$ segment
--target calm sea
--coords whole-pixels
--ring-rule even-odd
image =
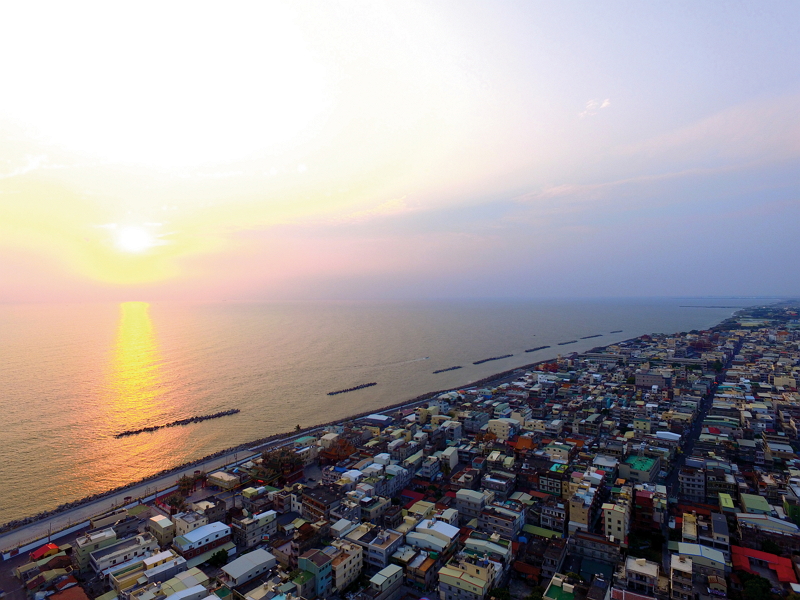
[[[768,302],[764,300],[649,299],[645,300],[428,302],[424,303],[260,305],[256,304],[187,305],[134,303],[90,305],[0,305],[0,489],[0,523],[125,483],[249,440],[378,408],[439,389],[454,388],[497,372],[569,352],[580,351],[647,333],[669,333],[709,327],[734,313],[736,307]],[[117,432],[228,409],[241,409],[238,415],[121,439],[112,437]],[[378,386],[332,397],[325,393],[372,381]],[[513,357],[476,366],[473,361],[505,354]],[[560,347],[557,343],[597,334],[603,336]],[[457,365],[464,369],[434,375],[431,371]],[[545,344],[553,347],[530,354],[523,350]]]

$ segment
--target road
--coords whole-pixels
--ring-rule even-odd
[[[46,542],[49,536],[54,540],[60,538],[59,533],[96,516],[101,515],[125,504],[125,498],[130,497],[136,502],[173,487],[183,475],[192,476],[195,470],[203,470],[210,473],[235,463],[240,464],[260,454],[263,450],[290,444],[297,438],[320,432],[327,427],[321,426],[304,430],[294,435],[251,447],[247,450],[233,452],[190,466],[157,479],[128,488],[120,492],[68,510],[0,535],[0,561],[8,551],[39,541]],[[411,401],[404,406],[411,407],[429,401],[429,399]],[[395,407],[374,411],[378,414],[390,413],[399,409]]]
[[[679,472],[684,465],[687,457],[691,457],[694,446],[702,431],[704,421],[712,405],[720,382],[724,381],[726,372],[733,362],[730,358],[722,371],[716,378],[710,389],[708,394],[704,396],[701,402],[697,417],[693,422],[692,427],[682,448],[682,453],[675,462],[673,469],[665,480],[668,499],[679,498],[680,494],[678,483]],[[670,569],[671,553],[668,549],[669,531],[668,527],[661,527],[665,542],[663,550],[662,567],[667,574]],[[734,350],[732,357],[739,353],[743,343],[739,343]]]
[[[192,476],[196,469],[212,472],[233,463],[235,452],[208,461],[200,465],[147,482],[95,501],[14,530],[0,536],[0,549],[4,552],[42,538],[47,538],[49,532],[59,532],[123,505],[127,496],[136,500],[148,497],[159,491],[165,490],[175,485],[177,480],[184,475]],[[257,455],[258,453],[239,453],[237,458],[242,461]]]

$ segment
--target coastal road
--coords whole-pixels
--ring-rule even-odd
[[[250,446],[246,449],[228,453],[195,465],[180,467],[175,471],[157,479],[151,480],[97,500],[59,513],[0,535],[0,558],[13,549],[19,548],[36,541],[46,543],[52,531],[52,541],[58,542],[59,537],[58,533],[69,529],[92,518],[106,513],[125,504],[125,497],[131,497],[134,502],[170,488],[184,475],[192,476],[195,470],[203,470],[210,473],[236,463],[240,464],[259,455],[263,450],[292,444],[295,439],[322,431],[328,426],[316,426],[277,440]],[[398,410],[397,406],[375,411],[380,414],[390,413]],[[405,407],[415,406],[429,400],[411,400]]]
[[[8,532],[0,536],[0,552],[4,553],[13,548],[19,547],[39,539],[46,539],[52,530],[55,539],[56,532],[64,530],[123,505],[127,496],[135,500],[147,497],[159,491],[165,490],[175,485],[178,479],[184,475],[192,476],[195,470],[204,470],[209,473],[231,464],[234,460],[243,461],[259,454],[241,451],[218,457],[203,463],[124,490],[120,492],[74,508]]]
[[[170,488],[184,475],[192,476],[195,470],[203,470],[210,473],[235,463],[242,463],[260,454],[263,450],[291,444],[297,438],[322,431],[328,426],[319,426],[306,429],[290,436],[256,445],[220,456],[194,465],[180,467],[175,471],[162,477],[142,483],[97,500],[59,513],[0,535],[0,560],[10,551],[38,541],[42,544],[47,542],[49,535],[55,543],[62,536],[58,534],[77,525],[124,505],[126,496],[132,498],[134,502]],[[400,406],[395,405],[391,407],[376,410],[377,415],[391,413],[401,408],[408,408],[430,401],[433,397],[412,400]],[[344,418],[340,423],[348,421]]]

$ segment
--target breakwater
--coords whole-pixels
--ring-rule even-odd
[[[579,338],[582,339],[582,340],[595,338],[600,337],[602,337],[602,334],[595,334],[593,335],[586,336]]]
[[[479,365],[487,362],[499,360],[511,357],[514,355],[512,354],[507,354],[505,355],[498,356],[494,357],[491,357],[483,359],[473,362],[473,365]]]
[[[341,390],[334,391],[332,392],[328,392],[327,395],[332,396],[340,394],[359,390],[377,385],[376,381],[375,382],[367,383],[358,385],[353,387]]]
[[[143,484],[154,483],[167,477],[174,477],[194,468],[203,468],[206,462],[225,456],[233,456],[240,452],[253,452],[267,445],[286,443],[292,439],[334,425],[339,425],[357,420],[377,411],[373,409],[350,416],[346,418],[302,428],[289,433],[283,432],[247,442],[215,452],[193,461],[160,471],[144,478],[112,489],[59,505],[54,509],[40,512],[34,515],[0,524],[0,534],[64,513],[76,508],[119,494]],[[516,376],[520,373],[554,359],[538,361],[497,373],[462,386],[456,386],[441,390],[425,393],[410,399],[404,400],[384,407],[376,412],[387,413],[401,409],[408,409],[423,402],[431,400],[444,393],[457,389],[475,389],[497,383]],[[722,329],[733,319],[727,319],[710,329]],[[166,486],[172,485],[174,481],[169,481]],[[604,349],[595,347],[594,351]]]
[[[433,374],[437,374],[441,373],[455,370],[460,369],[463,367],[461,366],[454,366],[450,367],[433,371]]]
[[[548,345],[544,345],[546,346],[541,346],[525,350],[526,353],[529,353],[548,348],[552,347]]]
[[[620,333],[624,330],[614,330],[616,331],[612,331],[609,333]]]
[[[562,346],[577,343],[578,340],[572,340],[570,341],[562,342],[557,344],[557,345]]]
[[[130,436],[137,435],[142,433],[151,432],[166,428],[186,425],[223,417],[239,413],[240,409],[231,409],[207,415],[194,416],[189,418],[177,420],[166,424],[146,427],[140,429],[123,431],[114,435],[117,439]]]

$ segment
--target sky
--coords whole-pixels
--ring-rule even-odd
[[[4,3],[0,13],[0,302],[129,300],[260,301],[525,297],[800,295],[800,35],[800,2],[322,2],[296,3]]]

